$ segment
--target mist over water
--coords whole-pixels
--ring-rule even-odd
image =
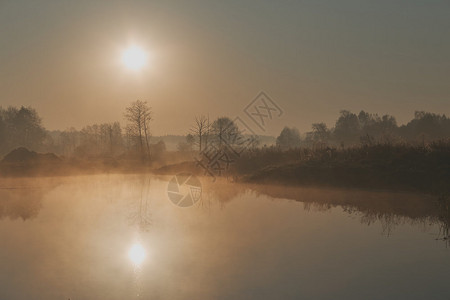
[[[449,251],[445,241],[439,239],[445,226],[439,219],[431,197],[405,193],[340,189],[277,187],[232,184],[224,181],[211,182],[211,178],[200,178],[203,186],[202,198],[195,206],[182,208],[173,204],[168,197],[167,188],[170,177],[158,177],[150,175],[115,175],[111,174],[43,179],[10,179],[0,181],[0,263],[4,271],[0,273],[0,299],[283,299],[446,299],[450,294],[447,280],[450,273]]]
[[[450,26],[450,1],[357,1],[353,0],[251,1],[0,1],[0,281],[0,300],[89,300],[160,299],[181,300],[418,299],[450,299],[450,84],[450,39],[446,39]]]

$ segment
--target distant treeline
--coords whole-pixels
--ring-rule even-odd
[[[126,108],[125,119],[126,123],[124,127],[118,122],[89,125],[79,130],[72,128],[62,131],[48,131],[43,127],[41,119],[35,109],[28,107],[17,107],[0,108],[0,157],[17,148],[21,147],[40,152],[50,152],[67,157],[132,157],[143,156],[147,159],[155,160],[166,151],[166,145],[161,137],[156,139],[151,137],[150,131],[151,109],[147,103],[138,100]],[[344,109],[331,129],[324,123],[312,123],[312,131],[302,134],[295,128],[285,127],[276,139],[276,147],[282,150],[304,147],[323,149],[329,147],[345,147],[355,145],[388,144],[401,143],[422,144],[450,137],[450,119],[443,115],[425,112],[416,112],[413,119],[404,125],[398,126],[395,117],[388,115],[381,116],[361,111],[358,115]],[[194,119],[193,126],[185,137],[168,137],[167,140],[177,145],[170,145],[172,149],[176,148],[180,152],[188,152],[199,151],[206,148],[210,144],[220,145],[221,138],[225,134],[239,135],[240,129],[227,117],[221,117],[209,123],[209,118],[201,116]],[[267,136],[263,137],[257,136],[252,143],[251,147],[257,147],[272,146],[275,139]]]
[[[285,127],[277,139],[277,146],[284,148],[308,147],[321,148],[329,146],[338,146],[342,147],[354,145],[390,144],[397,143],[425,144],[436,140],[445,139],[450,137],[450,119],[443,115],[421,111],[416,111],[413,119],[405,125],[398,126],[395,117],[388,115],[379,116],[378,114],[373,114],[362,111],[358,114],[353,113],[347,110],[342,110],[339,117],[332,128],[328,128],[325,123],[316,123],[312,124],[312,131],[303,135],[295,128],[291,128]]]

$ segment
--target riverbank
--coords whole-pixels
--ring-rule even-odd
[[[316,185],[357,188],[418,191],[429,193],[444,193],[449,192],[450,174],[450,148],[448,143],[437,143],[426,147],[401,145],[379,145],[338,150],[321,150],[306,156],[299,155],[299,160],[292,162],[283,162],[263,167],[256,171],[244,174],[242,180],[246,182],[294,185],[295,186]],[[255,161],[258,155],[253,155]],[[265,158],[259,157],[260,161]]]
[[[450,141],[442,141],[423,146],[378,144],[369,146],[362,146],[343,149],[335,149],[329,148],[312,150],[307,148],[293,149],[283,151],[277,148],[253,149],[244,153],[220,174],[214,175],[231,178],[235,181],[262,184],[300,186],[321,186],[371,189],[375,190],[414,191],[433,194],[449,193],[450,179]],[[184,159],[180,156],[164,162],[144,162],[122,157],[100,157],[91,159],[69,158],[60,157],[50,154],[38,154],[22,148],[13,151],[0,162],[0,177],[34,176],[57,176],[111,173],[152,173],[162,175],[174,175],[181,172],[187,172],[196,175],[205,175],[205,170],[198,166],[193,159]]]

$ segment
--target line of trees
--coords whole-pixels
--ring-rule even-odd
[[[228,117],[219,117],[211,123],[208,117],[203,115],[195,117],[193,126],[191,127],[190,132],[186,137],[186,141],[179,143],[178,148],[179,151],[194,151],[201,152],[211,146],[213,146],[217,149],[222,149],[227,146],[243,146],[252,148],[258,146],[260,142],[258,136],[253,136],[245,135],[243,131]]]
[[[342,147],[356,145],[369,145],[379,143],[394,143],[403,142],[424,144],[434,140],[450,138],[450,119],[443,115],[420,111],[415,112],[414,118],[405,125],[398,126],[395,117],[388,115],[381,116],[362,111],[358,115],[346,110],[342,110],[333,128],[328,128],[325,123],[316,123],[312,124],[312,131],[308,132],[302,136],[296,128],[285,127],[281,132],[277,139],[276,143],[278,147],[285,149],[303,146],[307,147],[320,148],[332,146],[338,146]]]
[[[87,157],[105,155],[115,156],[123,151],[123,143],[122,130],[119,122],[111,123],[96,124],[83,127],[79,132],[72,128],[60,133],[59,140],[59,144],[62,149],[59,152],[69,156],[75,154],[78,156]]]
[[[119,122],[96,124],[86,126],[79,130],[72,128],[62,131],[47,131],[42,125],[42,121],[35,109],[28,107],[9,107],[4,109],[0,106],[0,156],[5,154],[18,147],[24,147],[30,150],[52,152],[69,157],[73,156],[82,157],[115,156],[126,154],[130,156],[139,157],[143,160],[149,160],[152,153],[156,155],[165,150],[165,144],[160,142],[153,145],[150,143],[151,133],[150,129],[151,115],[151,108],[146,101],[136,100],[125,109],[124,118],[127,124],[124,131]]]
[[[148,103],[144,101],[138,100],[129,105],[124,111],[125,128],[121,128],[120,122],[97,124],[86,126],[79,130],[72,128],[62,131],[47,131],[42,125],[41,119],[36,111],[30,107],[9,107],[5,109],[0,106],[0,156],[4,155],[15,148],[24,147],[34,151],[51,152],[69,157],[73,156],[82,157],[114,157],[123,156],[144,161],[153,161],[166,151],[164,142],[151,143],[151,132],[152,110]],[[388,115],[381,116],[362,111],[358,115],[344,109],[331,129],[324,123],[312,123],[312,131],[302,134],[295,128],[285,127],[276,140],[276,145],[282,149],[301,147],[323,148],[328,147],[344,147],[354,145],[368,145],[376,143],[394,143],[398,142],[423,143],[439,139],[450,138],[450,119],[443,115],[420,111],[416,112],[413,119],[405,125],[398,126],[395,117]],[[202,115],[196,117],[185,141],[178,144],[178,150],[182,152],[196,151],[201,152],[211,146],[222,148],[225,140],[228,145],[237,145],[245,138],[247,147],[256,147],[260,144],[257,137],[247,137],[229,117],[220,117],[211,122],[207,116]]]

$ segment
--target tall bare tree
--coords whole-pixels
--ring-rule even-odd
[[[196,116],[195,118],[195,122],[193,126],[190,131],[195,138],[196,140],[196,144],[197,144],[199,148],[199,153],[203,149],[207,147],[207,136],[209,133],[210,126],[209,124],[209,120],[206,116],[202,115],[200,116]],[[204,145],[205,147],[202,146]]]
[[[150,146],[149,142],[150,136],[150,126],[149,124],[152,119],[151,113],[152,115],[151,109],[146,101],[136,100],[129,105],[126,109],[125,113],[125,117],[128,122],[127,127],[127,133],[136,143],[139,148],[139,151],[142,157],[150,157]]]

